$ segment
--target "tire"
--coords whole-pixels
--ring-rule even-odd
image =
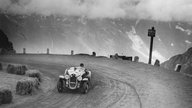
[[[83,82],[82,85],[81,89],[81,93],[86,94],[88,93],[89,85],[89,83],[87,82]]]
[[[57,83],[57,89],[59,93],[60,93],[64,92],[65,84],[65,82],[61,79],[59,79]]]

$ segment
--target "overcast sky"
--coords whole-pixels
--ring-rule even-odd
[[[191,22],[192,20],[192,12],[189,11],[192,10],[192,0],[0,0],[0,8],[1,10],[5,10],[8,12],[20,14],[30,14],[34,13],[44,15],[65,15],[80,16],[84,15],[88,17],[89,18],[116,18],[120,17],[127,18],[148,19],[151,19],[161,21],[182,21]]]

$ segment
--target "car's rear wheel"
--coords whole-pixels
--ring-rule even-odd
[[[88,93],[89,86],[88,82],[83,82],[82,85],[81,89],[81,93],[85,94]]]

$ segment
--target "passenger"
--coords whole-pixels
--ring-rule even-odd
[[[82,76],[87,76],[89,73],[87,69],[85,69],[85,74]],[[84,64],[82,63],[80,63],[80,67],[83,68],[84,68]]]
[[[80,63],[80,67],[83,67],[84,69],[84,64],[82,63]]]

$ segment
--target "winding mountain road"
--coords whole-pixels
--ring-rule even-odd
[[[77,56],[71,56],[37,55],[16,55],[12,56],[1,56],[0,61],[4,62],[26,64],[41,71],[43,75],[43,81],[41,85],[41,90],[36,94],[32,96],[21,96],[17,99],[13,99],[13,103],[6,105],[0,106],[0,107],[13,108],[77,108],[188,108],[192,107],[191,101],[192,93],[190,93],[192,90],[192,79],[183,75],[165,70],[158,67],[155,67],[140,63],[136,63],[125,61],[116,60],[112,60],[104,58],[85,57]],[[81,62],[85,63],[86,68],[90,69],[92,72],[92,84],[91,88],[87,94],[82,94],[77,91],[69,91],[65,93],[58,93],[56,86],[57,81],[59,75],[63,73],[66,68],[72,66],[77,66]]]

